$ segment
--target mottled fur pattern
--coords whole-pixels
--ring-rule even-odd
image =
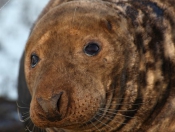
[[[22,109],[22,102],[30,103],[30,111],[29,113],[30,119],[24,116],[22,120],[26,121],[30,120],[34,123],[34,127],[30,123],[26,123],[29,129],[37,130],[35,126],[49,132],[120,132],[175,132],[175,29],[175,0],[106,0],[102,1],[98,0],[51,0],[41,14],[33,27],[27,43],[25,53],[21,61],[18,90],[19,88],[19,105]],[[99,54],[92,56],[88,56],[83,49],[90,43],[94,43],[99,45],[100,49]],[[31,67],[32,60],[32,55],[37,55],[39,61],[35,67]],[[22,115],[24,115],[25,110],[21,109]],[[27,91],[27,86],[30,92]]]

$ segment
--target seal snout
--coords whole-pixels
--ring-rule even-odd
[[[44,99],[41,97],[37,98],[37,103],[38,101],[39,107],[40,105],[42,109],[45,114],[47,119],[52,121],[57,120],[61,120],[61,116],[62,114],[60,112],[60,107],[61,107],[60,105],[61,97],[63,93],[64,92],[60,92],[60,93],[52,95],[53,96],[48,99]]]

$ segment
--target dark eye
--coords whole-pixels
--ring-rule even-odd
[[[31,67],[34,68],[37,64],[39,62],[39,58],[36,54],[32,54],[31,57]]]
[[[99,53],[100,49],[99,44],[94,42],[90,42],[92,43],[88,43],[84,48],[85,55],[86,54],[89,56],[93,56]]]

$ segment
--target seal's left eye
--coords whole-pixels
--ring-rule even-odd
[[[34,68],[37,64],[39,62],[39,58],[36,54],[32,54],[31,57],[31,67]]]
[[[92,43],[88,43],[84,48],[85,55],[86,54],[89,56],[93,56],[98,54],[100,50],[99,44],[94,42],[90,42]]]

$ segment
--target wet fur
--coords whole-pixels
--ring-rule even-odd
[[[175,2],[172,0],[156,0],[146,1],[142,0],[90,1],[67,1],[51,0],[48,4],[39,17],[32,30],[28,41],[26,45],[25,53],[21,61],[21,65],[18,85],[19,93],[18,105],[22,114],[24,115],[23,120],[28,119],[26,124],[30,130],[37,131],[36,127],[30,124],[31,121],[38,127],[49,132],[54,131],[76,132],[81,131],[89,132],[93,131],[108,132],[175,132],[175,34]],[[38,98],[42,98],[43,100],[47,101],[62,90],[63,94],[60,104],[61,119],[55,116],[58,115],[53,112],[51,108],[45,108],[52,112],[45,113],[43,109],[37,102]],[[94,41],[100,44],[101,50],[98,55],[90,57],[83,53],[83,48],[89,41]],[[35,68],[31,68],[31,53],[35,53],[40,57],[40,61]],[[31,120],[23,113],[30,103],[30,116]]]

